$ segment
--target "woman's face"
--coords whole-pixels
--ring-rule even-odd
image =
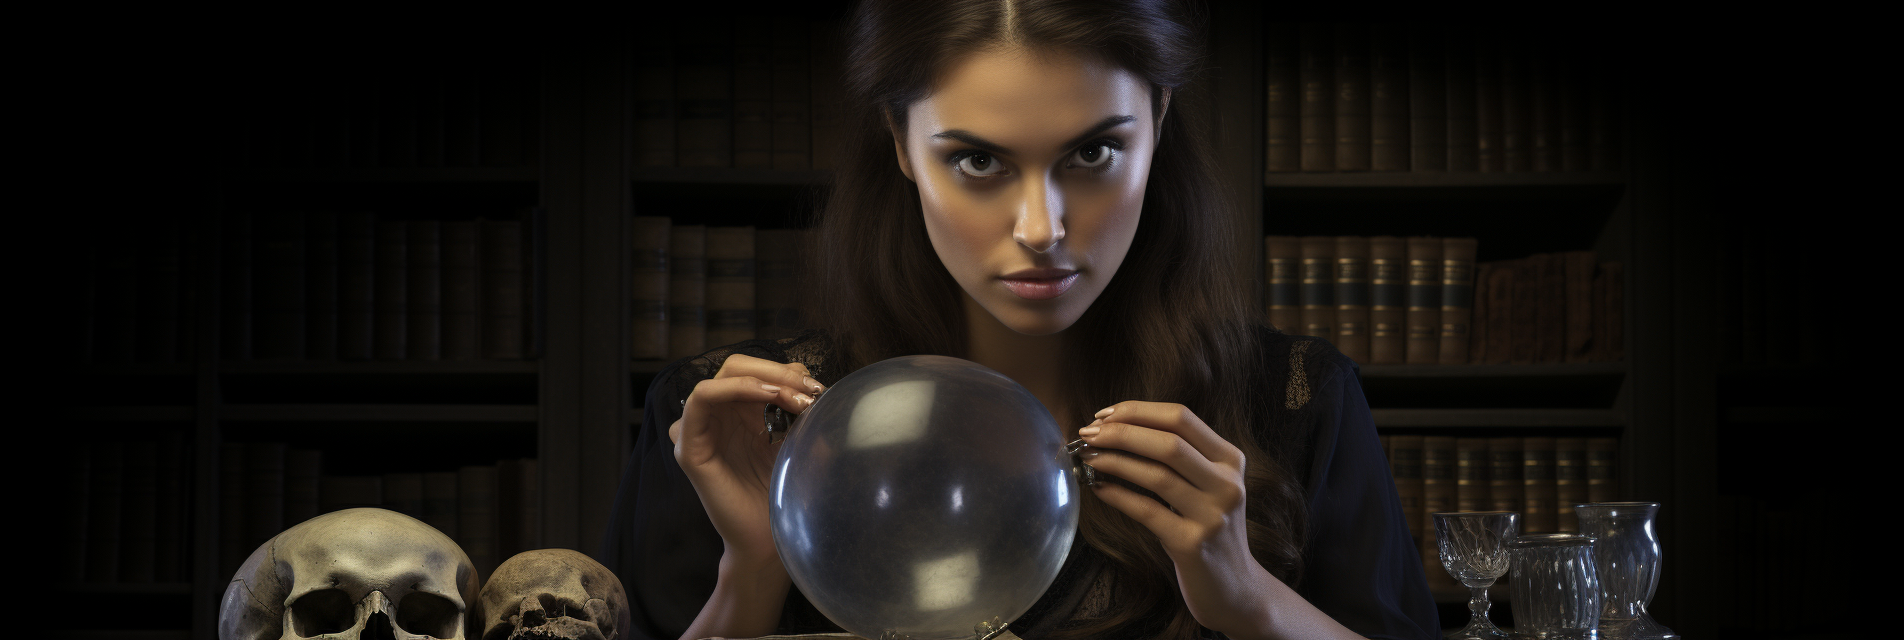
[[[944,264],[969,297],[1007,327],[1027,335],[1047,335],[1068,329],[1103,292],[1130,249],[1138,224],[1156,137],[1148,85],[1134,74],[1101,61],[1060,52],[1034,51],[1013,47],[978,52],[953,65],[933,86],[928,96],[910,105],[898,152],[902,170],[917,184],[931,243]]]

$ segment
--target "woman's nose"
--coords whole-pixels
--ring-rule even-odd
[[[1014,240],[1037,253],[1045,253],[1066,236],[1063,224],[1064,206],[1062,191],[1048,180],[1024,180],[1025,192],[1021,201],[1013,234]]]

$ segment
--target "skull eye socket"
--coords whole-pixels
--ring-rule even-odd
[[[339,589],[325,589],[304,594],[291,604],[291,616],[295,633],[302,638],[345,631],[353,627],[356,621],[356,605],[345,592]]]
[[[459,629],[457,623],[462,615],[457,606],[446,598],[425,592],[412,592],[403,598],[396,609],[396,625],[407,633],[443,638],[455,637]]]

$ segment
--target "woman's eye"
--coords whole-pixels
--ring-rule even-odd
[[[972,154],[964,157],[958,161],[957,166],[961,172],[974,177],[987,177],[998,174],[1002,168],[995,158],[985,154]]]
[[[1085,168],[1100,168],[1109,162],[1115,153],[1109,144],[1098,143],[1079,149],[1075,155],[1076,160],[1073,166]]]

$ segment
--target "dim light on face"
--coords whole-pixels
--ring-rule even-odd
[[[918,185],[928,235],[938,256],[966,294],[1002,324],[1024,335],[1047,335],[1068,329],[1106,289],[1135,238],[1157,136],[1149,85],[1131,73],[1100,60],[1059,52],[1007,47],[974,53],[951,66],[926,97],[910,105],[898,155],[903,172]]]

